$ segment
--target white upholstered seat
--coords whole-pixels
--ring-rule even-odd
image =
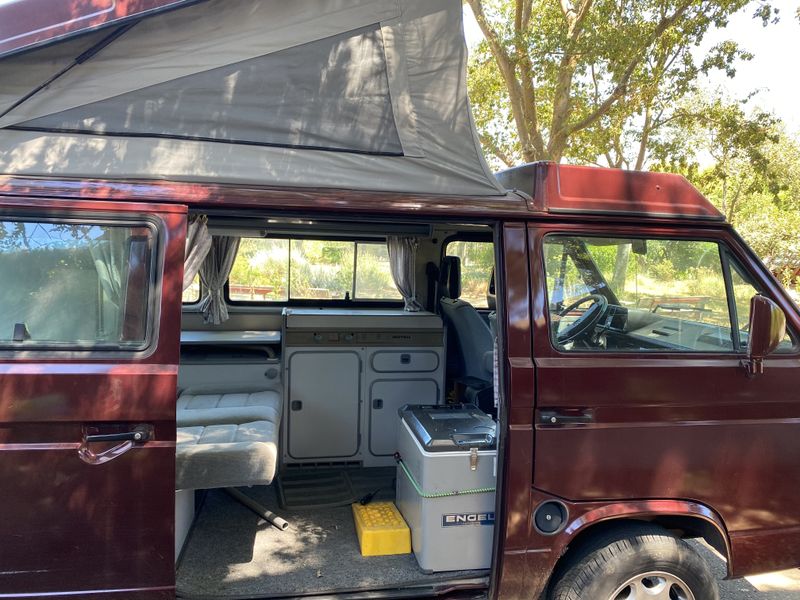
[[[232,423],[236,424],[257,421],[268,421],[276,425],[280,423],[282,402],[280,394],[274,390],[242,391],[217,391],[190,388],[182,392],[177,402],[176,420],[178,427]]]
[[[237,424],[215,424],[181,427],[177,428],[176,459],[176,489],[205,489],[270,484],[274,477],[277,463],[278,425],[269,421],[264,420]]]

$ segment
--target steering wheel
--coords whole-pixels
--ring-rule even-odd
[[[578,318],[563,330],[558,332],[557,337],[557,341],[560,346],[580,338],[590,333],[603,318],[606,314],[608,310],[608,302],[607,298],[599,294],[592,294],[584,297],[571,304],[559,312],[558,315],[561,319],[580,306],[592,301],[592,305]]]

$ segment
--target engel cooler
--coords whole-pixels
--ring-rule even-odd
[[[396,504],[411,530],[412,549],[421,568],[427,572],[487,568],[491,567],[494,521],[496,477],[496,426],[493,420],[472,403],[441,406],[404,406],[399,412],[397,493]]]

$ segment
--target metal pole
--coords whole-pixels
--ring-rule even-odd
[[[286,520],[268,510],[260,504],[236,488],[225,488],[226,492],[239,502],[270,523],[274,526],[282,531],[286,531],[290,525]]]

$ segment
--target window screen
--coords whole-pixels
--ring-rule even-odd
[[[97,134],[153,136],[261,145],[325,149],[379,154],[400,155],[402,150],[394,119],[380,28],[375,25],[188,76],[22,123],[19,128],[88,132]]]
[[[107,347],[114,349],[141,349],[146,341],[149,312],[154,234],[150,227],[89,223],[1,220],[0,225],[0,323],[0,345],[29,349],[44,346],[59,348]]]

